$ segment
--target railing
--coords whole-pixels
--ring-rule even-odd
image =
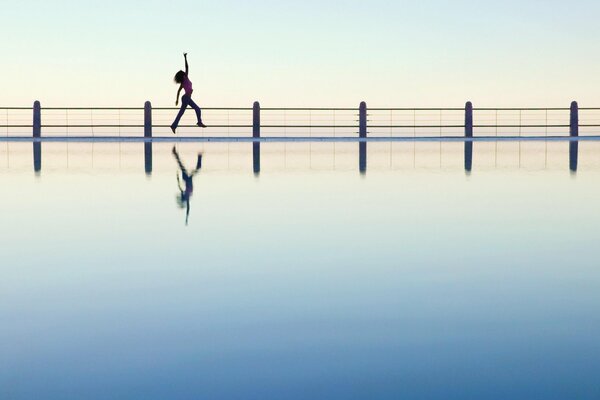
[[[557,136],[597,136],[600,126],[600,108],[581,108],[574,102],[570,108],[475,108],[469,103],[463,108],[367,108],[363,102],[358,108],[300,108],[262,107],[257,103],[252,107],[227,108],[223,107],[202,108],[203,118],[210,128],[202,129],[188,123],[181,124],[178,133],[186,136],[234,138],[245,137],[332,138],[347,137],[404,138],[443,137],[534,137]],[[144,107],[43,107],[37,101],[33,107],[0,107],[0,136],[15,137],[35,137],[129,137],[173,137],[169,127],[178,109],[173,107],[152,107],[148,101]],[[184,117],[184,121],[193,121],[195,116],[191,109]]]

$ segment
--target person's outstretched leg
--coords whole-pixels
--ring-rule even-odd
[[[172,125],[170,126],[174,134],[175,132],[176,127],[177,128],[180,121],[185,111],[185,110],[189,103],[188,98],[185,94],[181,99],[181,107]]]
[[[191,107],[195,110],[197,118],[197,125],[201,127],[205,127],[207,126],[203,124],[201,116],[201,110],[199,106],[190,98],[189,103]]]

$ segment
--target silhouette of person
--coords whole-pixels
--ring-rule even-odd
[[[175,134],[181,118],[186,110],[187,106],[191,106],[195,110],[197,118],[197,124],[199,127],[206,128],[202,121],[200,107],[192,100],[191,96],[193,91],[191,82],[188,77],[189,69],[187,58],[187,53],[184,53],[185,67],[185,72],[180,70],[175,74],[174,81],[178,84],[180,84],[179,88],[177,92],[176,105],[177,106],[179,102],[179,97],[182,89],[186,92],[181,98],[181,107],[171,127],[172,132]]]
[[[190,210],[190,199],[193,193],[193,178],[201,170],[202,157],[202,153],[198,153],[196,166],[194,170],[189,173],[183,164],[177,151],[174,145],[172,149],[172,153],[176,160],[181,171],[181,175],[185,188],[182,188],[179,174],[177,174],[177,182],[180,193],[177,197],[177,203],[180,208],[186,208],[186,218],[185,222],[187,227],[188,223]]]

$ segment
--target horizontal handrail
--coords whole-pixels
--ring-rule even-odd
[[[261,107],[261,111],[358,111],[358,108],[340,107]],[[520,108],[512,107],[474,107],[472,111],[569,111],[569,108],[561,107],[524,107]],[[452,107],[405,107],[401,108],[395,107],[371,107],[368,111],[464,111],[464,108]],[[95,110],[128,110],[143,111],[145,107],[41,107],[42,110],[59,110],[63,111],[78,110],[86,111]],[[222,111],[252,111],[252,107],[202,107],[203,110]],[[0,107],[0,110],[32,110],[34,107]],[[153,110],[179,110],[181,107],[152,107]],[[579,107],[579,110],[589,111],[600,110],[600,107]]]
[[[46,124],[42,124],[41,127],[50,128],[142,128],[146,125],[140,124]],[[292,129],[311,128],[320,129],[337,128],[344,129],[357,128],[359,124],[353,125],[283,125],[261,124],[261,128],[288,128]],[[425,129],[446,128],[464,128],[465,125],[369,125],[369,128],[380,129],[387,129],[396,128],[417,129],[421,128]],[[474,128],[567,128],[571,125],[565,124],[552,124],[546,125],[542,124],[534,125],[529,124],[525,125],[473,125]],[[225,125],[221,124],[212,124],[210,128],[252,128],[254,125],[234,124]],[[0,124],[0,128],[31,128],[33,124],[18,124],[4,125]],[[170,128],[169,124],[153,124],[152,127],[161,128]],[[580,124],[579,127],[600,127],[600,124]],[[185,125],[181,124],[180,127],[196,127],[196,125]]]

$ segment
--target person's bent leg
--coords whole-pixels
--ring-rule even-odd
[[[201,115],[201,109],[190,97],[189,103],[191,107],[195,110],[197,118],[197,124],[199,125],[203,125]]]
[[[182,117],[185,111],[185,110],[189,103],[185,94],[181,99],[181,107],[171,127],[173,130],[177,128]]]

